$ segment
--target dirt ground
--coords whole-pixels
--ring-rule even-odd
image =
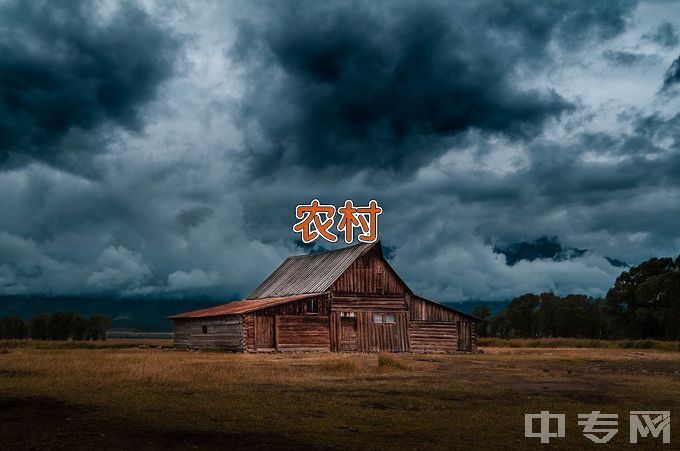
[[[485,348],[483,354],[378,356],[366,354],[297,354],[245,355],[163,349],[157,341],[141,347],[122,348],[121,342],[104,349],[72,349],[21,347],[0,349],[0,449],[10,449],[290,449],[539,449],[539,439],[524,437],[524,414],[545,411],[566,414],[566,438],[551,438],[550,449],[634,449],[628,444],[629,410],[671,410],[671,445],[662,445],[660,438],[642,438],[636,449],[680,449],[680,353],[645,350],[600,349],[533,349]],[[577,415],[595,410],[619,414],[619,433],[607,444],[596,445],[583,436]]]

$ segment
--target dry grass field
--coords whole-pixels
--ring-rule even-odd
[[[114,340],[100,349],[81,349],[69,343],[0,343],[0,449],[169,449],[485,449],[539,449],[538,439],[524,439],[524,414],[545,410],[567,414],[566,439],[552,439],[550,449],[628,449],[628,411],[633,410],[670,410],[673,428],[670,449],[680,449],[680,353],[654,350],[602,349],[485,348],[482,355],[341,355],[335,354],[249,355],[171,350],[160,341],[138,345]],[[620,414],[620,431],[609,444],[595,445],[583,436],[576,415],[594,410]],[[661,439],[647,438],[636,449],[661,449]]]

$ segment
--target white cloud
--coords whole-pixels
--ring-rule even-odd
[[[211,287],[219,283],[220,279],[218,273],[214,271],[210,271],[207,273],[199,269],[195,268],[188,272],[178,271],[171,273],[168,277],[168,290],[180,290],[202,288]]]

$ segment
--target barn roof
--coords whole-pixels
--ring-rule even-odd
[[[274,306],[298,300],[316,296],[323,293],[311,293],[299,295],[282,297],[275,297],[264,299],[252,299],[236,301],[207,308],[179,314],[168,317],[168,319],[197,318],[218,316],[227,315],[239,315],[249,313],[260,309]]]
[[[245,299],[256,299],[287,296],[299,294],[325,292],[344,273],[357,258],[376,246],[382,251],[380,241],[373,243],[363,243],[339,249],[307,255],[302,255],[289,257],[263,282],[252,292]]]

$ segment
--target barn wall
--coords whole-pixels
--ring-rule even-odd
[[[410,303],[410,321],[417,321],[440,322],[451,322],[460,321],[462,316],[459,314],[433,302],[421,298],[417,296],[412,296]]]
[[[191,322],[193,321],[190,319],[186,319],[182,320],[174,320],[173,337],[174,342],[173,343],[175,347],[190,347],[190,339],[192,327]]]
[[[450,353],[458,350],[457,323],[453,322],[441,322],[409,321],[409,337],[412,352],[427,353]]]
[[[271,307],[254,312],[255,315],[299,315],[312,314],[314,313],[309,311],[312,301],[316,301],[318,310],[316,314],[323,315],[328,315],[330,311],[330,304],[329,297],[326,293],[321,295],[303,299]]]
[[[242,351],[244,347],[243,338],[242,317],[238,316],[224,316],[220,317],[197,318],[185,319],[178,319],[174,321],[174,345],[178,347],[199,348],[204,348],[211,347],[234,351]],[[203,326],[207,326],[207,333],[203,333]]]
[[[477,352],[476,322],[467,317],[463,317],[461,321],[457,324],[467,326],[463,329],[469,331],[469,349],[462,349],[461,345],[462,346],[465,341],[465,339],[459,335],[458,340],[459,346],[459,350],[473,352]]]
[[[332,311],[329,316],[329,332],[330,350],[336,352],[341,350],[340,346],[340,342],[341,320],[340,312]]]
[[[383,295],[398,295],[403,296],[408,289],[404,285],[389,266],[380,255],[379,250],[376,248],[355,260],[330,288],[331,292],[340,294]]]
[[[477,352],[477,337],[476,333],[477,323],[473,321],[471,324],[472,336],[471,338],[472,342],[472,347],[471,352]]]
[[[254,327],[254,314],[248,314],[244,315],[243,324],[243,333],[244,347],[246,352],[256,352],[255,346]]]
[[[244,344],[246,352],[269,351],[273,350],[284,351],[330,351],[329,319],[330,309],[330,302],[327,294],[304,299],[256,311],[244,316],[243,324]],[[273,347],[258,347],[257,342],[266,341],[270,330],[262,330],[263,325],[268,325],[270,320],[273,324],[272,334],[274,334]],[[310,311],[311,301],[316,301],[318,314]]]
[[[361,296],[339,295],[334,294],[331,299],[332,311],[355,311],[378,311],[390,312],[397,311],[405,311],[407,307],[403,296]]]
[[[411,296],[409,304],[409,336],[411,343],[411,351],[416,352],[450,352],[462,350],[467,342],[466,336],[459,336],[458,330],[469,331],[470,352],[477,352],[476,337],[476,322],[469,317],[417,296]]]
[[[401,312],[389,312],[395,314],[396,324],[375,324],[373,321],[373,314],[383,312],[357,312],[357,350],[360,352],[405,352],[409,350],[408,333],[408,319],[405,311]]]
[[[276,349],[280,351],[330,351],[329,316],[307,316],[277,315],[275,320],[277,335],[277,345]]]

